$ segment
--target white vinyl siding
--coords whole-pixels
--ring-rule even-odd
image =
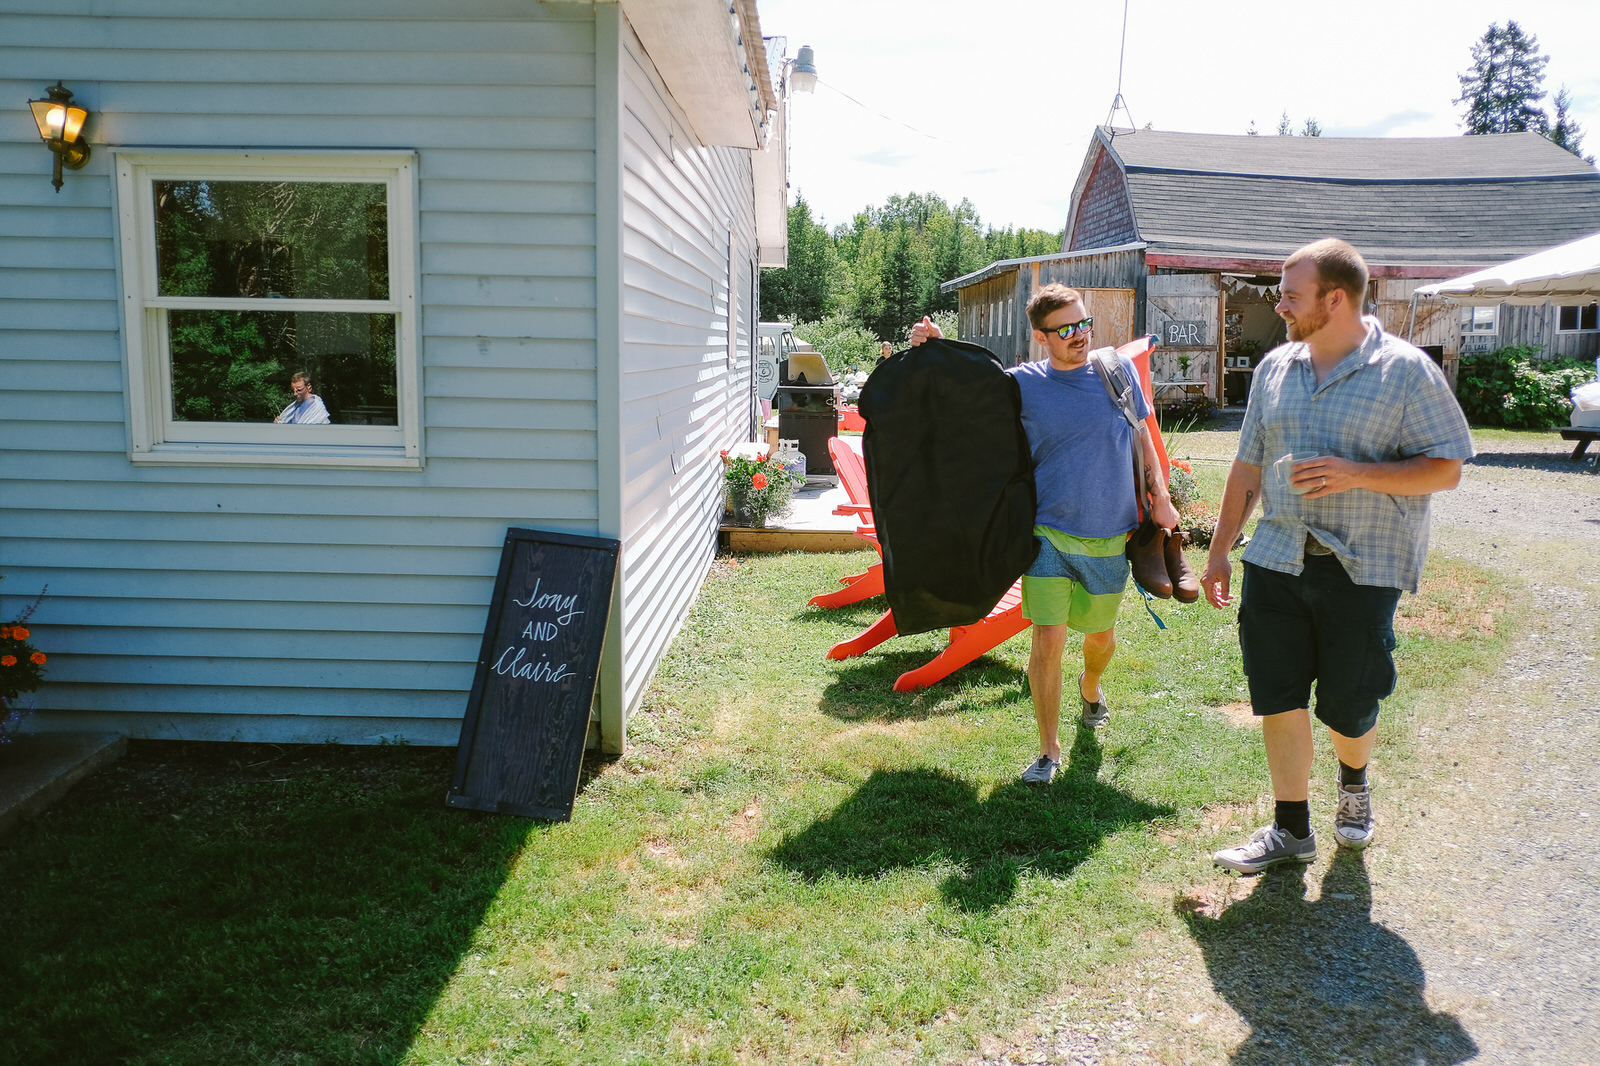
[[[636,707],[656,665],[689,608],[713,556],[723,504],[721,450],[744,438],[749,422],[756,246],[749,151],[698,146],[636,36],[625,25],[622,34],[622,305],[620,425],[622,464],[622,630],[627,651],[622,678],[627,709]]]

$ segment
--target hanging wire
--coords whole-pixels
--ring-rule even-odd
[[[928,133],[900,120],[877,111],[853,97],[819,78],[817,84],[823,86],[871,114],[886,121],[899,125],[921,136],[948,144],[955,144],[946,138],[935,134]]]

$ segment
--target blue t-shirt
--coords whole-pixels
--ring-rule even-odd
[[[1035,465],[1038,506],[1036,522],[1076,537],[1110,537],[1127,533],[1137,526],[1132,455],[1133,430],[1109,396],[1091,362],[1070,371],[1055,370],[1047,359],[1008,369],[1020,386],[1022,419]],[[1151,412],[1130,359],[1118,357],[1129,380],[1133,382],[1137,412],[1142,419]]]

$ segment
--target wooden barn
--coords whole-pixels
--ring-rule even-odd
[[[1369,308],[1392,331],[1430,350],[1452,376],[1462,349],[1533,340],[1552,354],[1591,354],[1600,338],[1593,313],[1577,309],[1463,309],[1442,300],[1412,301],[1415,288],[1571,240],[1600,228],[1600,175],[1593,166],[1533,133],[1445,138],[1323,138],[1203,135],[1099,127],[1074,185],[1061,254],[1001,262],[943,285],[960,293],[961,336],[989,346],[1011,362],[1035,357],[1022,308],[1037,286],[1052,281],[1093,289],[1097,305],[1133,305],[1131,333],[1156,333],[1163,342],[1152,363],[1157,378],[1198,380],[1211,400],[1244,398],[1254,360],[1284,338],[1282,323],[1272,310],[1283,257],[1312,240],[1335,235],[1357,246],[1372,268]],[[1096,313],[1098,341],[1120,343],[1123,318]],[[1164,399],[1181,400],[1186,390],[1170,389]]]
[[[209,740],[456,743],[507,527],[615,537],[622,547],[591,738],[613,752],[712,560],[723,501],[720,451],[750,434],[759,267],[785,261],[784,167],[770,130],[781,111],[754,0],[453,0],[363,0],[100,3],[9,4],[0,18],[0,94],[13,102],[0,129],[0,615],[9,619],[46,584],[50,592],[32,622],[51,665],[28,728]],[[52,157],[26,105],[56,83],[87,111],[88,160],[52,189]],[[275,424],[294,369],[308,367],[333,419],[326,425]]]

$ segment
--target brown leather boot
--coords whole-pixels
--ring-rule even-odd
[[[1130,561],[1133,577],[1151,595],[1161,598],[1171,598],[1173,594],[1173,584],[1168,572],[1164,556],[1167,531],[1147,517],[1128,539],[1126,553]]]
[[[1174,530],[1169,532],[1166,538],[1164,551],[1165,559],[1165,567],[1174,589],[1173,598],[1181,603],[1194,603],[1198,598],[1201,590],[1198,579],[1187,562],[1182,550],[1183,544],[1183,535],[1181,531]]]

